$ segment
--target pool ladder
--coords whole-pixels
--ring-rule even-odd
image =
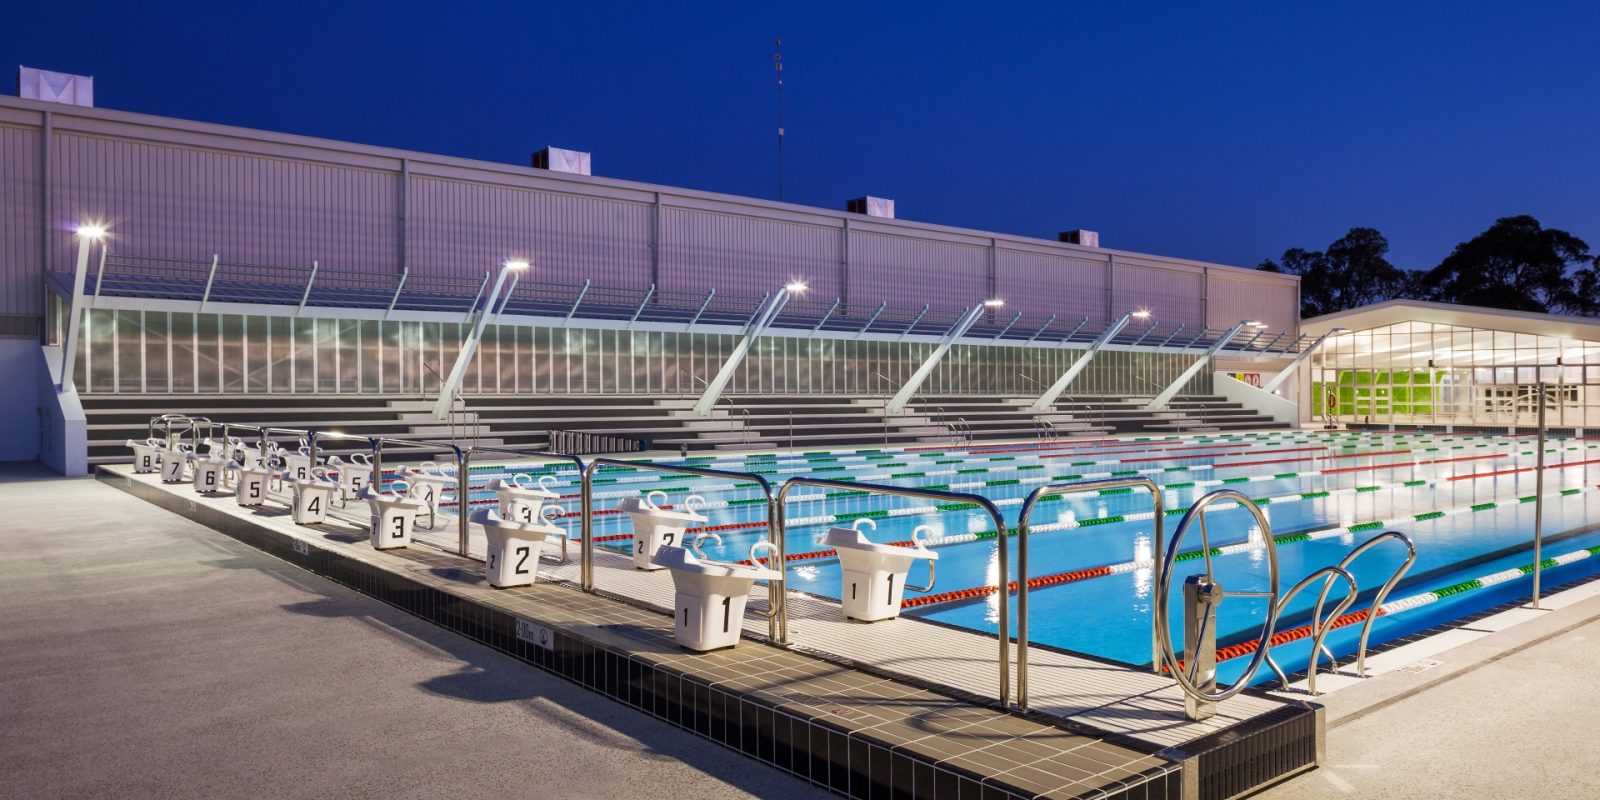
[[[1281,614],[1299,593],[1322,581],[1307,634],[1313,640],[1306,676],[1306,691],[1315,696],[1319,661],[1325,656],[1335,672],[1338,664],[1324,643],[1326,637],[1358,597],[1361,589],[1348,567],[1359,557],[1390,538],[1405,545],[1408,556],[1378,591],[1364,620],[1355,661],[1356,677],[1365,677],[1365,657],[1371,629],[1387,596],[1416,561],[1416,546],[1403,532],[1383,531],[1359,545],[1336,564],[1319,568],[1300,580],[1286,592],[1280,593],[1277,549],[1270,523],[1258,504],[1235,489],[1222,489],[1204,495],[1188,509],[1167,546],[1164,559],[1158,549],[1153,613],[1154,635],[1159,652],[1155,668],[1168,671],[1184,692],[1186,716],[1196,721],[1214,715],[1216,704],[1243,691],[1264,663],[1274,671],[1286,691],[1289,687],[1289,677],[1269,653]],[[1235,502],[1254,516],[1267,557],[1269,575],[1267,591],[1226,591],[1216,577],[1205,515],[1206,507],[1223,500]],[[1233,684],[1219,690],[1216,679],[1216,610],[1228,596],[1269,600],[1268,610],[1248,666]],[[1171,584],[1182,541],[1192,525],[1199,525],[1204,572],[1189,576],[1183,585],[1185,645],[1182,652],[1189,657],[1187,664],[1177,656],[1170,625]],[[1344,582],[1346,594],[1325,619],[1322,611],[1335,582]]]

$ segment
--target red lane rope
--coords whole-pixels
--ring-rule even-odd
[[[1523,467],[1496,471],[1456,476],[1447,479],[1451,481],[1455,481],[1536,471],[1538,467]],[[1564,462],[1544,465],[1546,470],[1595,464],[1600,462],[1600,458],[1581,461],[1571,462]]]
[[[1303,448],[1296,448],[1274,449],[1256,451],[1257,454],[1292,453],[1299,452],[1325,452],[1330,448],[1322,447],[1307,447]],[[1139,458],[1123,459],[1118,463],[1139,463],[1172,460],[1172,456],[1158,456]],[[1182,458],[1198,458],[1219,455],[1235,455],[1235,453],[1224,452],[1197,453],[1180,457]]]
[[[1437,459],[1421,462],[1394,462],[1389,464],[1369,465],[1363,465],[1326,469],[1320,471],[1322,475],[1374,470],[1412,467],[1466,461],[1502,458],[1507,457],[1505,453],[1497,454],[1483,454],[1445,459]]]
[[[1221,462],[1211,465],[1215,468],[1223,468],[1300,462],[1312,460],[1310,457],[1298,458],[1280,459],[1227,463]],[[1376,451],[1347,454],[1338,454],[1327,457],[1331,459],[1346,459],[1412,453],[1411,449],[1400,449],[1388,451]]]
[[[936,594],[905,598],[902,602],[902,608],[910,608],[959,600],[979,598],[995,594],[1000,590],[998,586],[982,586]],[[1059,585],[1112,574],[1111,567],[1103,566],[1031,578],[1026,582],[1030,590],[1050,586]],[[1015,594],[1019,583],[1011,580],[1006,587],[1008,594]]]

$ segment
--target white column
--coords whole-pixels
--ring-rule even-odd
[[[479,311],[471,332],[463,343],[453,367],[440,389],[440,394],[432,412],[434,418],[442,420],[448,417],[452,400],[475,353],[483,331],[495,306],[500,300],[501,290],[508,272],[526,270],[530,264],[524,261],[511,261],[505,263],[497,276],[492,290],[484,307]]]
[[[1175,380],[1160,393],[1146,406],[1146,410],[1158,410],[1164,408],[1174,398],[1184,385],[1208,363],[1212,357],[1251,323],[1247,321],[1241,321],[1225,333],[1200,357]]]
[[[922,385],[959,338],[967,333],[987,308],[992,307],[986,304],[979,304],[962,316],[943,337],[939,345],[917,369],[900,389],[886,404],[885,409],[886,413],[894,413],[904,409]]]
[[[1068,370],[1037,399],[1029,407],[1029,411],[1040,412],[1049,411],[1071,383],[1086,367],[1099,351],[1127,326],[1133,317],[1129,313],[1113,323],[1091,345],[1088,350],[1075,360]]]
[[[68,326],[62,356],[60,381],[57,388],[63,391],[75,391],[74,373],[77,344],[83,311],[83,300],[87,274],[89,253],[92,245],[104,236],[104,228],[92,225],[84,225],[77,228],[78,249],[74,272],[73,290],[68,309]]]

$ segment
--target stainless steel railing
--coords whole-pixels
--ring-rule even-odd
[[[1026,710],[1027,693],[1028,557],[1028,541],[1032,512],[1045,497],[1063,497],[1091,492],[1103,492],[1112,490],[1143,488],[1152,496],[1153,518],[1153,563],[1158,566],[1163,562],[1162,549],[1165,514],[1164,496],[1160,486],[1148,478],[1122,478],[1046,485],[1036,488],[1024,501],[1019,513],[1018,530],[1018,636],[1019,643],[1017,691],[1019,708]],[[1152,669],[1160,673],[1162,656],[1160,630],[1153,621],[1152,628]]]
[[[581,520],[581,528],[586,539],[590,538],[591,520],[588,485],[588,471],[583,460],[577,456],[538,450],[474,445],[461,450],[457,491],[458,499],[458,554],[464,557],[468,555],[470,506],[470,467],[474,456],[481,453],[502,454],[573,466],[582,489],[584,503]],[[565,554],[565,540],[562,548]]]
[[[770,483],[764,476],[749,473],[603,458],[597,458],[590,461],[583,473],[582,496],[582,521],[580,567],[580,585],[584,591],[594,592],[593,479],[599,468],[609,466],[647,472],[656,472],[728,479],[756,484],[766,501],[769,536],[775,551],[772,557],[780,574],[786,575],[786,557],[785,538],[779,506]],[[769,607],[767,612],[769,639],[780,645],[788,645],[786,580],[780,579],[769,584]]]
[[[1407,549],[1407,557],[1375,595],[1371,603],[1371,611],[1363,623],[1357,652],[1356,673],[1358,677],[1365,677],[1364,661],[1372,627],[1378,616],[1378,612],[1392,590],[1415,563],[1417,552],[1414,542],[1406,535],[1397,531],[1385,531],[1370,538],[1347,554],[1336,566],[1345,570],[1360,556],[1382,542],[1391,539],[1401,542]],[[1313,621],[1321,619],[1321,609],[1330,587],[1325,587],[1319,597],[1313,616]]]
[[[960,492],[902,487],[814,478],[794,477],[785,481],[776,498],[775,535],[780,541],[786,536],[786,498],[792,489],[803,486],[880,495],[961,502],[975,504],[990,516],[997,532],[1000,590],[998,594],[998,630],[999,701],[1002,706],[1008,705],[1010,696],[1010,631],[1008,579],[1009,567],[1007,526],[1002,513],[992,501],[980,495]],[[1026,637],[1019,604],[1019,657],[1026,652]],[[773,558],[781,565],[777,569],[786,570],[781,543],[778,555]],[[1019,543],[1019,587],[1025,576],[1021,573],[1023,552]]]
[[[149,418],[147,433],[148,438],[156,438],[156,430],[159,426],[163,431],[162,439],[170,449],[176,442],[174,436],[180,439],[184,433],[190,434],[191,447],[198,453],[201,440],[200,429],[203,425],[206,432],[204,438],[210,438],[213,421],[206,417],[183,414],[164,414]]]
[[[1295,584],[1276,601],[1273,616],[1277,618],[1299,592],[1320,580],[1325,580],[1311,622],[1312,642],[1307,673],[1307,692],[1316,695],[1316,680],[1319,657],[1326,655],[1333,662],[1332,654],[1327,651],[1324,643],[1326,635],[1332,630],[1332,622],[1342,616],[1357,597],[1360,588],[1351,573],[1341,566],[1324,566],[1307,575]],[[1323,602],[1331,589],[1335,578],[1342,578],[1348,587],[1347,594],[1334,609],[1327,624],[1322,623],[1322,613]],[[1271,655],[1271,632],[1262,640],[1257,652],[1266,654],[1264,660],[1278,677],[1285,688],[1289,685],[1289,678]],[[1248,678],[1241,678],[1240,683],[1248,682]]]

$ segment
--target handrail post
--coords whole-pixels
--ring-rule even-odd
[[[998,679],[999,701],[1002,707],[1009,707],[1011,681],[1009,648],[1011,643],[1008,581],[1010,574],[1007,536],[1008,530],[1003,514],[989,498],[970,493],[902,487],[815,478],[795,477],[786,480],[774,499],[774,514],[769,525],[777,552],[773,557],[780,571],[786,573],[786,501],[789,491],[798,486],[843,490],[890,496],[962,501],[973,504],[987,512],[996,526],[999,576],[998,599]],[[1018,606],[1018,632],[1019,654],[1026,650],[1026,628],[1025,599]],[[1024,540],[1018,539],[1018,582],[1025,581],[1026,555]],[[1026,710],[1022,676],[1026,668],[1025,661],[1019,661],[1019,709]],[[786,625],[786,596],[783,600],[781,624]],[[782,632],[786,644],[786,627]]]
[[[1546,428],[1546,384],[1542,381],[1537,384],[1537,426],[1538,430],[1536,454],[1535,477],[1534,542],[1533,548],[1534,558],[1531,604],[1531,609],[1540,610],[1541,577],[1542,567],[1542,531],[1544,496],[1545,454],[1547,437]]]
[[[384,491],[383,482],[383,465],[382,461],[383,441],[382,437],[369,437],[372,453],[371,461],[372,467],[372,473],[370,485],[375,493]]]
[[[1018,621],[1019,625],[1018,688],[1019,707],[1026,711],[1026,667],[1027,661],[1025,632],[1027,601],[1026,553],[1031,514],[1039,502],[1048,496],[1065,497],[1069,495],[1117,489],[1143,487],[1151,493],[1154,507],[1152,570],[1158,569],[1163,559],[1163,548],[1165,509],[1163,492],[1160,486],[1149,478],[1118,478],[1063,484],[1049,484],[1037,488],[1027,496],[1019,512],[1018,532],[1019,567],[1018,572]],[[1152,620],[1152,670],[1159,674],[1161,670],[1160,630]]]
[[[580,550],[580,588],[586,592],[594,592],[593,542],[593,510],[592,477],[597,465],[593,460],[587,469],[580,469],[581,499]]]
[[[457,488],[458,548],[459,555],[465,558],[468,554],[470,537],[470,463],[473,447],[469,445],[465,450],[455,446],[458,473]]]
[[[644,471],[727,478],[755,482],[767,500],[769,537],[774,547],[773,558],[782,577],[786,572],[786,551],[781,517],[772,513],[781,503],[775,499],[769,480],[757,474],[601,458],[592,459],[585,469],[580,459],[572,458],[579,466],[583,481],[582,498],[583,503],[580,583],[583,591],[594,592],[593,547],[594,543],[592,523],[593,511],[592,483],[594,474],[603,466],[615,466]],[[769,582],[768,636],[776,645],[788,646],[787,625],[786,581],[782,578]]]

